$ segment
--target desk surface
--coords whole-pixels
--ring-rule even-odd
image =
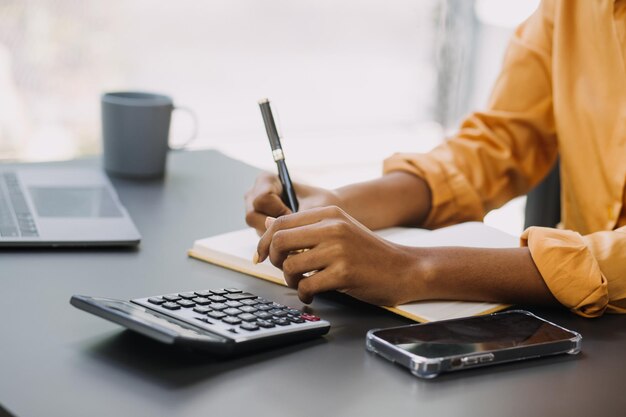
[[[123,299],[210,287],[240,287],[289,305],[301,306],[294,291],[186,257],[186,251],[195,239],[244,227],[243,193],[251,184],[258,171],[213,151],[171,153],[167,176],[163,181],[142,182],[114,179],[113,183],[144,238],[138,250],[4,250],[0,252],[0,280],[2,299],[0,306],[0,404],[19,416],[99,416],[162,415],[185,416],[203,415],[296,416],[414,416],[566,416],[625,415],[626,403],[622,385],[626,371],[626,316],[607,316],[593,320],[581,319],[564,310],[529,309],[583,335],[583,353],[577,357],[556,357],[447,375],[432,381],[417,380],[404,370],[364,351],[364,336],[369,328],[409,324],[408,320],[337,294],[318,297],[312,306],[315,313],[329,320],[333,326],[327,337],[293,346],[223,361],[161,345],[69,306],[71,294],[96,295]],[[67,166],[99,166],[97,159],[61,163]]]

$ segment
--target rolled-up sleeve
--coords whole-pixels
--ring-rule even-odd
[[[493,90],[487,111],[473,114],[466,118],[457,134],[427,154],[400,153],[388,158],[384,164],[384,172],[399,171],[409,172],[425,179],[431,189],[432,201],[431,210],[423,227],[436,228],[464,221],[479,220],[490,210],[500,206],[514,197],[524,194],[544,177],[556,160],[557,150],[551,86],[551,1],[546,1],[532,17],[518,28],[507,51],[502,70]]]
[[[602,231],[583,236],[573,231],[539,227],[530,227],[521,236],[522,244],[529,247],[532,258],[550,291],[559,302],[577,314],[587,317],[597,317],[605,312],[626,313],[626,227],[611,231]]]
[[[480,219],[484,216],[482,203],[476,191],[464,175],[451,164],[442,162],[440,157],[433,155],[436,150],[428,154],[414,154],[409,157],[399,154],[386,160],[384,164],[385,172],[398,171],[410,172],[422,178],[427,182],[431,192],[431,209],[427,218],[422,226],[426,228],[436,228],[460,222]]]

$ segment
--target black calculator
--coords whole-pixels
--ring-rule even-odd
[[[78,295],[72,296],[70,302],[73,306],[121,325],[127,328],[164,343],[185,346],[204,350],[221,355],[229,355],[293,343],[325,334],[330,330],[330,323],[318,317],[235,288],[226,288],[183,292],[135,299],[127,301]]]

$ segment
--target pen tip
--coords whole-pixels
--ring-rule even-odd
[[[258,103],[258,104],[262,104],[270,102],[269,101],[269,99],[267,98],[263,98],[259,100]]]

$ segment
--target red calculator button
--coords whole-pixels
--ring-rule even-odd
[[[301,318],[308,321],[318,321],[321,319],[315,315],[307,314],[306,313],[301,315]]]

